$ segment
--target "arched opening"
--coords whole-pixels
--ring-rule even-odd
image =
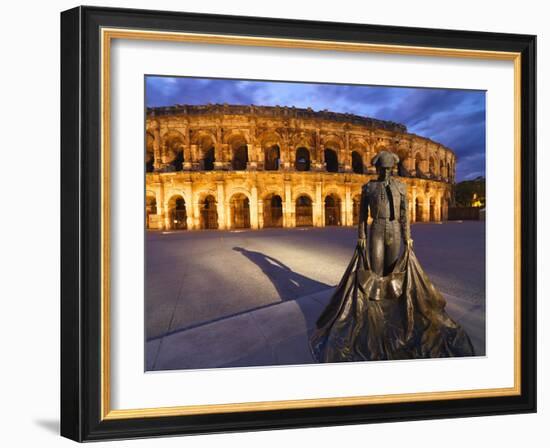
[[[364,173],[364,169],[363,162],[361,156],[357,151],[353,151],[352,154],[352,168],[353,172],[358,174],[362,174]]]
[[[264,150],[264,169],[266,170],[275,171],[279,169],[280,161],[280,149],[278,145],[274,145],[269,147]]]
[[[183,169],[184,158],[183,149],[177,151],[174,157],[169,164],[171,169],[169,170],[172,171],[182,171]]]
[[[154,170],[154,138],[151,134],[147,133],[146,136],[146,142],[145,165],[145,171],[148,172],[153,172]]]
[[[217,206],[216,201],[213,195],[208,195],[203,200],[200,205],[200,229],[218,229],[218,219]]]
[[[250,228],[250,206],[248,197],[241,193],[239,193],[234,195],[231,199],[230,203],[231,215],[231,228],[239,229],[242,228]]]
[[[450,180],[452,180],[453,176],[452,177],[451,164],[449,163],[447,163],[447,178]]]
[[[313,226],[313,213],[312,202],[310,198],[306,195],[302,195],[297,198],[296,203],[296,213],[295,211],[296,225],[297,227],[308,226]]]
[[[441,214],[440,220],[443,221],[447,219],[446,210],[445,204],[446,206],[445,200],[442,196],[440,199],[440,216]]]
[[[429,172],[432,177],[435,176],[436,172],[435,171],[435,161],[433,157],[430,157],[429,160]]]
[[[324,151],[324,155],[326,167],[327,172],[338,172],[338,157],[336,152],[332,149],[325,149]]]
[[[170,199],[169,203],[169,207],[170,227],[173,229],[187,229],[187,219],[186,204],[184,199],[180,196],[175,196]]]
[[[282,198],[278,195],[272,195],[264,200],[264,208],[263,212],[264,220],[264,227],[282,227],[283,223],[282,202]]]
[[[360,203],[360,195],[357,195],[353,197],[352,203],[353,221],[353,225],[358,225],[359,221]]]
[[[415,212],[416,222],[421,222],[423,221],[422,208],[422,204],[419,198],[416,198],[415,201]]]
[[[422,176],[421,165],[422,159],[420,153],[416,153],[414,162],[414,167],[417,178],[418,177]]]
[[[167,166],[167,171],[181,171],[183,168],[184,157],[183,150],[183,137],[176,132],[170,132],[164,137],[165,154]]]
[[[325,226],[337,226],[341,225],[341,201],[339,197],[333,194],[326,196],[325,201]]]
[[[309,171],[310,169],[310,154],[308,149],[302,147],[297,149],[296,154],[295,165],[295,169],[298,171]]]
[[[431,198],[429,204],[429,218],[430,222],[434,222],[438,219],[436,219],[435,206],[435,199],[433,198]]]
[[[145,164],[145,171],[149,173],[154,171],[154,157],[153,153],[148,152],[146,153]]]
[[[232,166],[233,170],[246,170],[248,161],[248,149],[246,145],[241,145],[234,149],[233,153]]]
[[[146,195],[146,228],[148,229],[153,228],[152,223],[153,220],[149,217],[152,215],[157,215],[157,205],[155,196],[150,195]]]
[[[215,155],[215,151],[214,147],[211,147],[204,152],[203,163],[203,169],[206,171],[210,171],[214,170]]]

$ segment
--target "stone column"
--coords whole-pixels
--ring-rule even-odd
[[[280,151],[279,158],[279,170],[284,170],[287,158],[286,149],[287,151],[286,143],[282,142],[279,147]],[[265,168],[265,160],[264,162],[264,170]]]
[[[353,224],[353,202],[351,196],[351,187],[348,182],[347,184],[346,182],[345,189],[345,208],[344,206],[345,213],[345,219],[343,219],[343,225],[350,226],[354,225]]]
[[[352,172],[351,156],[351,152],[349,142],[349,134],[347,131],[344,138],[345,144],[344,150],[342,152],[342,164],[338,163],[343,167],[343,172]]]
[[[293,200],[291,192],[291,182],[288,180],[284,180],[284,200],[285,204],[284,217],[284,227],[295,227],[294,218],[294,211]]]
[[[405,168],[410,172],[412,173],[414,170],[414,164],[415,162],[413,158],[410,157],[406,157],[403,163]]]
[[[217,193],[217,199],[216,203],[218,219],[218,229],[222,230],[226,229],[226,224],[225,201],[225,190],[223,181],[216,181]]]
[[[191,153],[191,149],[190,145],[184,145],[183,148],[183,157],[184,161],[183,166],[183,170],[188,171],[192,169],[192,165],[191,160],[192,160]]]
[[[256,170],[258,166],[258,156],[256,151],[254,145],[250,144],[247,144],[248,161],[247,166],[247,170]]]
[[[185,195],[188,199],[186,202],[186,207],[187,215],[186,219],[187,229],[191,230],[200,228],[200,217],[196,221],[194,217],[195,216],[192,204],[195,202],[193,187],[192,181],[185,181],[183,187]],[[199,198],[196,199],[198,202]]]
[[[416,205],[417,191],[417,187],[412,185],[411,190],[411,200],[412,206],[411,223],[415,222],[417,221],[416,212]]]
[[[429,160],[427,159],[422,159],[419,164],[419,167],[421,171],[425,174],[429,174]]]
[[[160,169],[162,165],[161,156],[161,148],[160,150],[161,141],[160,134],[157,126],[153,131],[154,140],[153,141],[153,145],[154,163],[153,161],[154,170],[158,171]]]
[[[442,221],[441,214],[441,194],[442,193],[438,192],[435,198],[434,216],[436,221]]]
[[[430,220],[430,199],[428,195],[426,194],[424,198],[424,200],[422,208],[422,221],[425,222],[429,222]]]
[[[191,161],[191,169],[195,171],[200,169],[199,146],[195,145],[191,145],[190,148],[191,158],[190,163]]]
[[[224,209],[225,221],[225,228],[227,229],[231,229],[231,210],[230,199],[226,198],[224,203],[223,205]]]
[[[284,167],[285,170],[294,170],[296,157],[296,148],[292,146],[289,145],[288,150],[288,160],[285,162]]]
[[[167,213],[165,203],[164,185],[161,179],[159,186],[159,193],[157,203],[157,215],[159,215],[159,222],[161,231],[170,228],[167,226],[169,218],[167,217]]]
[[[252,229],[258,229],[258,194],[256,185],[253,185],[251,189],[251,197],[249,206],[250,216],[250,224]]]
[[[219,142],[214,145],[214,170],[219,170],[223,169],[223,151],[222,146]]]
[[[313,206],[313,225],[317,227],[325,227],[324,210],[322,196],[322,182],[315,182],[315,200]]]
[[[260,229],[264,228],[264,219],[263,204],[263,200],[259,199],[258,202],[258,228]]]

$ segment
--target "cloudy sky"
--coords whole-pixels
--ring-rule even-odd
[[[223,103],[244,105],[291,106],[354,114],[398,122],[406,125],[410,132],[430,138],[453,149],[457,155],[457,181],[466,180],[485,175],[485,92],[464,90],[322,84],[250,81],[199,78],[169,77],[147,76],[146,81],[146,107],[167,106],[177,104],[192,104]]]

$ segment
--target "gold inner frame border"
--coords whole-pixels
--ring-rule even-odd
[[[226,413],[359,405],[510,396],[521,394],[521,189],[521,53],[462,49],[311,40],[171,32],[148,31],[135,29],[101,28],[101,35],[101,215],[101,327],[100,349],[101,361],[100,383],[101,391],[101,420],[105,420]],[[513,61],[514,65],[514,387],[467,390],[324,398],[252,402],[125,409],[111,409],[110,328],[110,61],[111,43],[113,39],[122,39],[194,43],[220,45],[237,45],[333,51],[360,52],[421,56],[448,57]]]

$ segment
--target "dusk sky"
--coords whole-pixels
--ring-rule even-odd
[[[167,77],[147,76],[146,81],[146,107],[152,107],[185,104],[195,105],[212,103],[245,105],[310,107],[315,111],[327,109],[334,112],[349,113],[402,123],[407,126],[409,132],[430,138],[451,148],[457,154],[457,181],[466,180],[485,175],[485,91],[368,86],[232,80],[200,78]]]

